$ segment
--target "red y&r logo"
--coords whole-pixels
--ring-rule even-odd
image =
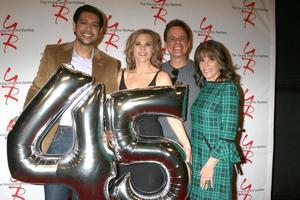
[[[12,184],[14,185],[9,186],[9,190],[10,189],[14,190],[12,194],[11,195],[13,198],[13,200],[25,200],[24,194],[26,193],[26,189],[21,186],[22,185],[16,184]],[[19,181],[12,178],[9,180],[13,183],[17,183]]]
[[[5,89],[9,89],[8,93],[3,96],[7,99],[6,100],[5,102],[7,106],[8,104],[8,100],[11,99],[17,102],[18,102],[18,98],[15,96],[19,94],[19,89],[15,86],[18,79],[18,75],[13,75],[13,76],[9,78],[7,77],[12,68],[8,67],[5,73],[3,78],[6,83],[7,81],[7,85],[2,85],[2,88]]]
[[[4,53],[6,53],[6,48],[9,47],[14,48],[15,50],[17,49],[16,45],[14,45],[18,40],[18,38],[14,33],[16,29],[17,25],[17,22],[15,22],[9,25],[7,25],[8,21],[9,20],[11,16],[9,15],[7,15],[4,21],[2,27],[3,25],[4,31],[1,31],[1,36],[6,36],[8,37],[6,41],[4,43],[3,41],[4,49]]]
[[[198,36],[202,36],[205,38],[201,41],[204,42],[205,42],[209,40],[210,39],[212,39],[212,35],[211,37],[210,35],[212,31],[212,27],[214,27],[210,24],[206,26],[204,25],[204,21],[205,23],[207,18],[205,16],[200,23],[200,33],[198,33]]]
[[[247,178],[244,178],[244,179],[240,186],[241,191],[242,192],[237,195],[242,196],[243,200],[251,200],[252,198],[252,194],[251,196],[250,192],[252,188],[252,184],[248,183],[250,184],[246,183],[247,182]]]
[[[250,42],[248,41],[244,47],[243,52],[246,56],[241,58],[243,60],[247,62],[245,63],[247,64],[243,65],[244,71],[244,76],[247,70],[248,71],[252,71],[250,72],[255,73],[254,69],[253,68],[256,64],[255,60],[253,58],[256,54],[256,50],[255,48],[249,49],[250,48],[249,45],[250,47]]]
[[[254,100],[255,96],[253,95],[251,95],[247,94],[249,90],[248,88],[247,88],[244,93],[244,98],[245,96],[244,102],[244,106],[243,104],[244,108],[243,115],[251,118],[252,120],[253,118],[253,113],[255,110],[254,106],[252,104]],[[250,95],[247,97],[246,99],[246,95]]]
[[[244,25],[245,29],[248,23],[249,24],[253,26],[255,26],[255,22],[254,21],[256,17],[256,15],[253,10],[254,10],[255,4],[255,2],[251,1],[253,2],[246,3],[247,0],[244,0],[244,3],[245,9],[240,11],[244,14],[245,14],[245,16],[243,20],[244,21]]]
[[[57,24],[58,20],[61,19],[67,22],[68,22],[68,18],[66,17],[65,17],[69,12],[69,8],[66,7],[66,3],[69,1],[65,0],[62,2],[59,0],[56,3],[52,4],[52,7],[57,8],[59,8],[57,12],[53,15],[56,17],[55,20],[55,24]]]
[[[156,9],[157,11],[158,12],[154,15],[153,16],[155,20],[154,21],[155,26],[157,21],[157,20],[164,21],[162,22],[166,23],[166,19],[164,18],[167,14],[168,13],[166,9],[164,8],[166,0],[152,0],[156,3],[162,3],[158,6],[151,6],[152,9]]]
[[[119,26],[119,22],[111,23],[112,15],[109,15],[107,19],[108,19],[108,24],[109,24],[107,28],[108,28],[108,31],[104,34],[109,36],[108,40],[107,40],[104,42],[106,46],[105,49],[107,51],[108,51],[108,47],[111,46],[117,49],[118,49],[118,45],[116,44],[119,40],[120,38],[116,33],[117,30]]]
[[[252,150],[254,141],[252,140],[245,141],[248,139],[248,134],[246,134],[242,139],[241,145],[243,148],[243,153],[245,160],[247,163],[251,163],[252,165],[252,159],[251,159],[254,155],[254,154]]]

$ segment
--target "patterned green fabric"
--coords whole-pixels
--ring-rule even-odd
[[[211,200],[232,199],[232,181],[233,163],[240,161],[238,153],[236,149],[235,139],[238,123],[238,109],[239,95],[236,85],[230,81],[225,81],[223,82],[207,82],[200,91],[197,98],[193,104],[191,110],[192,132],[191,140],[192,146],[192,152],[193,160],[192,164],[193,174],[190,198],[192,200],[206,199]],[[201,189],[200,184],[200,171],[203,165],[205,164],[209,157],[217,158],[219,161],[215,167],[213,181],[213,187],[208,190]]]

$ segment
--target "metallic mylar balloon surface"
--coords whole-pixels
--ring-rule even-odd
[[[139,193],[133,186],[130,179],[130,173],[117,178],[111,189],[113,199],[131,199],[135,200],[142,199],[186,199],[189,193],[190,181],[190,168],[185,162],[185,157],[184,152],[180,145],[170,140],[163,137],[150,138],[146,137],[138,137],[136,133],[136,129],[135,125],[138,118],[147,115],[167,115],[179,118],[186,113],[184,105],[187,99],[187,87],[183,85],[176,85],[175,88],[169,87],[154,87],[145,89],[127,90],[120,91],[111,95],[111,98],[108,99],[106,108],[108,117],[108,128],[112,131],[115,138],[115,147],[113,150],[116,155],[118,165],[128,165],[136,163],[156,163],[160,165],[165,178],[165,187],[154,193],[147,195]]]
[[[90,87],[93,82],[93,78],[62,66],[57,72],[44,86],[23,111],[12,130],[8,136],[8,143],[7,147],[9,168],[12,176],[16,179],[26,182],[43,184],[44,183],[63,183],[69,185],[77,192],[79,199],[83,200],[100,199],[109,199],[108,188],[109,180],[115,176],[115,169],[111,154],[102,142],[104,127],[103,108],[105,97],[104,86],[100,84]],[[60,155],[43,154],[40,148],[40,143],[47,131],[55,122],[63,112],[79,94],[88,89],[90,90],[86,97],[81,100],[73,110],[74,128],[76,137],[76,141],[72,148],[72,150]]]
[[[66,65],[62,65],[34,97],[19,117],[7,139],[8,164],[12,177],[21,181],[37,184],[56,183],[63,183],[72,187],[76,192],[80,200],[125,199],[186,199],[189,193],[190,179],[190,168],[185,162],[185,156],[183,150],[179,144],[171,140],[161,137],[151,139],[137,136],[135,123],[138,118],[147,115],[166,115],[181,118],[185,118],[188,88],[182,84],[174,87],[154,87],[142,89],[120,91],[109,95],[105,95],[105,86],[101,84],[95,84],[94,79],[90,76],[71,69]],[[162,167],[166,180],[165,187],[151,195],[142,195],[137,192],[130,182],[130,173],[120,177],[116,177],[116,164],[131,164],[139,162],[157,163]],[[87,92],[72,110],[73,128],[76,140],[70,151],[59,155],[45,154],[41,151],[41,142],[49,130],[64,112],[83,91]],[[111,132],[113,146],[108,144],[111,140],[104,136]]]

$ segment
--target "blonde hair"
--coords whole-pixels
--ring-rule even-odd
[[[126,56],[126,58],[127,68],[130,70],[134,69],[136,66],[136,64],[133,51],[133,47],[138,36],[142,34],[147,34],[151,36],[153,45],[152,44],[153,52],[153,53],[150,60],[151,64],[158,68],[162,67],[161,66],[162,60],[162,49],[161,42],[159,34],[149,29],[139,29],[130,34],[129,38],[127,39],[126,46],[124,52]]]

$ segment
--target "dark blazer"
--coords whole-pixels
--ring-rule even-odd
[[[51,45],[47,45],[44,51],[36,77],[34,78],[33,83],[29,89],[26,97],[24,106],[26,106],[32,98],[39,90],[43,85],[51,76],[60,67],[62,63],[71,63],[72,55],[73,54],[74,42],[68,43]],[[120,62],[116,59],[99,50],[100,49],[95,49],[93,58],[92,63],[92,75],[95,79],[96,82],[100,82],[105,84],[107,94],[117,91],[117,75],[120,68]],[[43,152],[47,152],[48,148],[52,141],[58,126],[57,122],[49,131],[42,143],[42,148]]]

